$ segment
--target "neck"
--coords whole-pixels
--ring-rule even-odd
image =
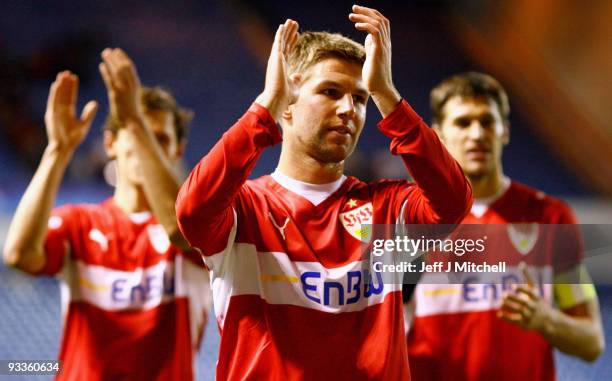
[[[299,156],[295,154],[291,154],[288,150],[283,148],[279,159],[278,170],[287,176],[296,180],[312,184],[323,184],[330,183],[338,179],[342,176],[344,168],[344,161],[336,163],[324,163],[304,154]]]
[[[143,191],[141,187],[136,186],[129,184],[118,182],[114,194],[113,199],[115,203],[120,209],[126,213],[133,213],[146,211],[150,211],[150,208]]]
[[[468,178],[472,186],[474,198],[485,198],[493,196],[500,190],[503,185],[503,180],[504,176],[501,167],[497,167],[492,173],[486,175],[480,176],[473,176],[467,175]]]

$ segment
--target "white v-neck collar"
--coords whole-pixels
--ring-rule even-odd
[[[488,197],[482,198],[475,198],[473,204],[471,208],[471,214],[478,218],[482,217],[487,211],[492,204],[503,196],[507,192],[511,185],[511,181],[508,177],[504,176],[502,180],[502,185],[498,191],[493,195]]]
[[[131,221],[137,224],[142,224],[146,222],[150,219],[152,215],[151,212],[147,211],[142,211],[144,212],[139,212],[129,213],[128,215]]]
[[[322,184],[313,184],[300,181],[291,178],[280,172],[278,167],[270,176],[280,185],[286,189],[303,197],[310,201],[313,205],[317,206],[321,203],[337,190],[339,189],[346,179],[346,175],[343,175],[337,180],[330,183]]]

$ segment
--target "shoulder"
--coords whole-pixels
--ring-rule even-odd
[[[512,197],[517,203],[526,206],[529,210],[539,211],[541,215],[541,219],[540,223],[557,224],[571,224],[576,223],[576,218],[571,208],[566,202],[559,198],[547,194],[543,191],[526,185],[516,181],[512,181],[511,187]]]
[[[84,203],[80,204],[67,204],[59,206],[53,209],[49,221],[49,228],[55,229],[65,225],[86,227],[96,225],[105,225],[112,224],[117,221],[120,211],[113,203],[111,198],[101,203],[97,204]]]

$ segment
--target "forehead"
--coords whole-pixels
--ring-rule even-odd
[[[443,113],[445,120],[452,120],[465,117],[474,118],[490,115],[501,120],[501,114],[496,102],[490,98],[486,97],[471,97],[453,96],[444,104]]]
[[[328,82],[332,82],[342,86],[356,90],[361,92],[368,93],[363,83],[362,76],[362,66],[356,63],[337,58],[326,58],[309,67],[303,75],[303,83],[308,85],[315,86]]]

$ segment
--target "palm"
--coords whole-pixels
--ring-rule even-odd
[[[119,120],[122,124],[126,124],[128,120],[133,119],[137,120],[142,118],[142,112],[140,103],[142,89],[135,65],[126,53],[122,50],[118,48],[113,49],[107,48],[102,53],[103,62],[99,67],[103,80],[107,89],[111,114]]]
[[[365,85],[367,89],[372,89],[375,82],[374,74],[376,74],[374,65],[375,65],[374,53],[376,48],[373,42],[370,34],[368,34],[365,40],[365,45],[364,43],[366,54],[366,59],[363,66],[362,71],[362,77]]]
[[[298,24],[294,21],[289,19],[277,29],[266,71],[266,76],[264,92],[255,101],[267,108],[275,120],[280,120],[282,113],[288,105],[294,102],[297,96],[297,87],[289,75],[289,66],[287,60],[288,55],[297,40],[298,34]]]
[[[81,118],[76,117],[76,101],[78,85],[78,78],[74,75],[68,72],[63,72],[58,75],[56,80],[51,87],[45,117],[46,126],[49,142],[58,146],[72,149],[77,147],[84,139],[89,129],[97,108],[96,102],[92,101],[88,102],[83,111]]]

